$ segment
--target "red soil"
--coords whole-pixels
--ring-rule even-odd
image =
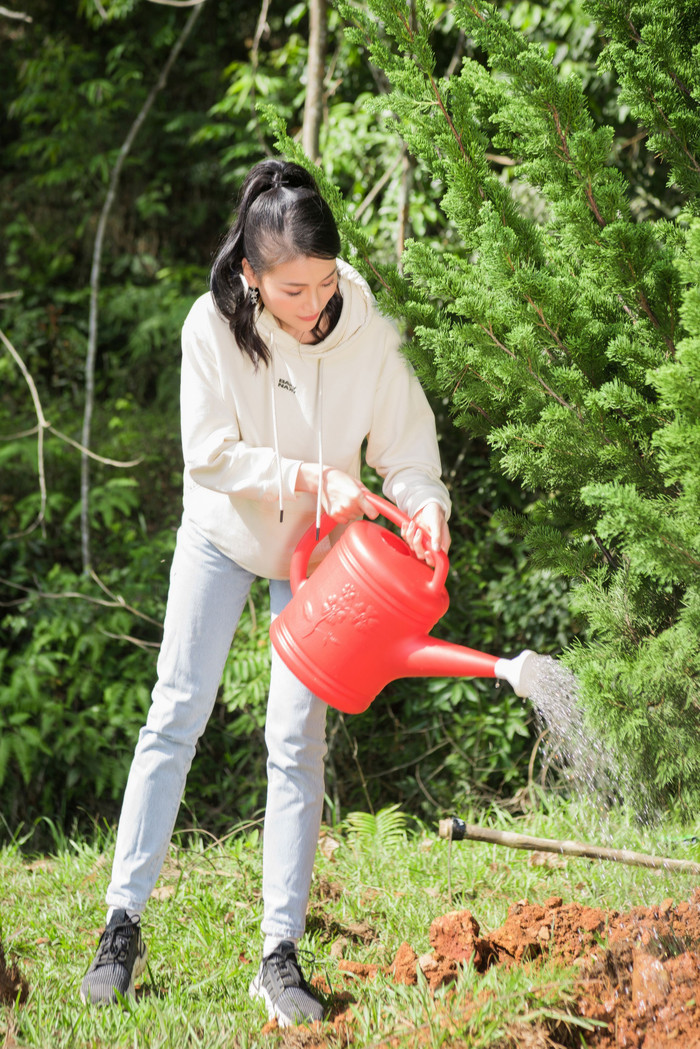
[[[502,927],[484,935],[472,913],[462,909],[439,916],[430,926],[431,951],[419,957],[409,944],[403,943],[389,967],[340,960],[337,967],[350,983],[373,978],[380,972],[402,984],[416,984],[419,967],[432,990],[456,980],[459,965],[469,962],[481,973],[493,965],[535,965],[547,957],[578,966],[580,974],[574,989],[574,1005],[567,1003],[568,1012],[603,1023],[594,1030],[585,1030],[583,1043],[576,1027],[511,1032],[502,1045],[585,1046],[595,1049],[700,1049],[700,889],[690,899],[675,906],[671,900],[646,908],[638,907],[625,914],[564,902],[556,896],[537,906],[524,901],[512,904]],[[285,1043],[306,1048],[336,1044],[340,1034],[342,1044],[352,1044],[352,1013],[347,1009],[351,994],[331,994],[331,1010],[335,1031],[329,1036],[327,1024],[314,1031],[285,1031]],[[324,979],[317,977],[316,986],[328,992]],[[452,1044],[458,1046],[465,1044],[457,1038]],[[471,1005],[464,1003],[467,1015]]]

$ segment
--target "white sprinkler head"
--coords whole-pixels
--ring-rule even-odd
[[[536,671],[537,654],[530,650],[523,650],[518,656],[512,659],[498,659],[494,667],[495,677],[507,680],[517,695],[522,698],[527,698],[530,694]]]

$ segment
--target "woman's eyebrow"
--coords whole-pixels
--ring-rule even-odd
[[[282,281],[281,283],[286,286],[301,287],[307,286],[308,282],[294,282]],[[335,266],[326,276],[321,279],[321,282],[325,281],[329,279],[333,276],[337,275],[337,269]]]

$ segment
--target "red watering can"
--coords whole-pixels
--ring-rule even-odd
[[[353,521],[307,580],[306,575],[311,552],[319,539],[327,536],[337,522],[323,514],[318,538],[314,525],[302,537],[291,559],[290,576],[293,598],[272,623],[270,634],[276,651],[298,679],[326,703],[346,713],[361,713],[390,681],[404,677],[495,677],[507,679],[518,696],[528,696],[526,666],[536,657],[528,649],[511,661],[427,636],[449,606],[449,598],[444,585],[450,563],[443,552],[436,553],[434,569],[416,557],[401,537],[369,520]],[[372,494],[369,501],[388,519],[400,526],[409,520],[396,506]]]

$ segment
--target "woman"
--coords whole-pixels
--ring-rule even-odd
[[[396,329],[378,310],[365,281],[338,257],[341,242],[331,212],[311,176],[298,165],[270,159],[254,167],[243,184],[236,219],[213,263],[210,292],[196,301],[184,325],[181,400],[185,509],[178,533],[153,702],[134,755],[119,823],[105,931],[80,991],[84,1001],[103,1004],[130,992],[146,961],[139,921],[165,858],[197,741],[209,720],[233,636],[253,580],[259,576],[270,580],[271,614],[276,616],[290,598],[288,563],[301,536],[323,509],[341,525],[363,515],[377,516],[359,479],[363,443],[366,460],[383,478],[383,490],[410,518],[403,535],[419,556],[432,562],[432,551],[449,548],[449,497],[441,480],[434,420],[421,388],[401,354]],[[282,1025],[320,1019],[324,1012],[299,969],[295,948],[303,932],[324,793],[325,705],[296,679],[273,651],[266,728],[268,786],[263,851],[263,945],[261,966],[249,990]],[[317,561],[328,549],[328,539],[315,548]]]

